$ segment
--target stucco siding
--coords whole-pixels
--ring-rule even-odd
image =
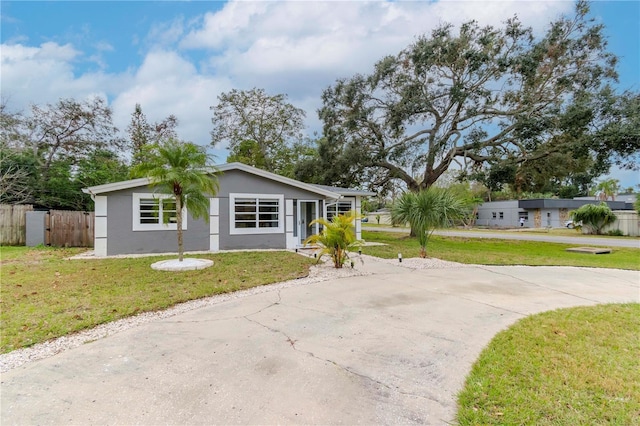
[[[509,200],[509,201],[488,202],[483,204],[478,207],[478,217],[476,221],[476,225],[483,226],[506,228],[519,227],[519,218],[520,212],[525,212],[525,210],[518,207],[518,201]],[[529,218],[525,222],[524,227],[533,227],[533,219],[529,213]]]
[[[133,193],[153,193],[149,188],[141,187],[110,193],[108,197],[107,212],[108,221],[107,232],[107,255],[150,253],[178,252],[176,230],[156,231],[132,231],[133,213]],[[195,251],[208,250],[210,245],[209,236],[209,225],[202,219],[196,220],[188,213],[187,224],[187,229],[183,231],[185,251]]]
[[[228,195],[225,197],[219,197],[220,218],[219,235],[219,243],[220,249],[227,249],[231,250],[236,249],[286,249],[286,241],[285,232],[274,234],[230,235],[230,215],[229,200]]]
[[[324,198],[317,194],[274,181],[239,170],[231,170],[218,175],[219,186],[220,188],[217,194],[218,198],[229,198],[229,193],[251,193],[274,194],[283,194],[286,199],[307,199],[314,200]]]
[[[226,171],[218,176],[219,190],[210,203],[209,223],[204,219],[195,219],[187,212],[187,227],[184,231],[184,251],[211,251],[231,249],[280,249],[291,248],[299,243],[299,215],[297,209],[297,200],[317,201],[318,211],[322,215],[325,196],[311,191],[237,169]],[[138,194],[154,193],[153,189],[147,186],[135,186],[145,182],[130,181],[136,183],[132,187],[114,186],[113,190],[101,191],[98,196],[109,202],[100,203],[100,208],[104,209],[104,224],[101,228],[106,235],[103,242],[106,247],[101,247],[105,255],[177,252],[176,230],[172,229],[164,230],[149,229],[159,226],[153,223],[140,223],[138,216],[139,202],[147,197]],[[265,228],[258,228],[259,234],[251,234],[252,229],[242,228],[242,221],[231,223],[233,214],[230,204],[232,198],[242,198],[243,193],[250,197],[273,196],[268,198],[279,199],[281,208],[279,212],[281,222],[272,234]]]

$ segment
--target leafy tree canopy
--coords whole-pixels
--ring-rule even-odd
[[[255,88],[248,91],[243,91],[234,89],[218,96],[218,104],[211,107],[213,128],[211,134],[213,146],[223,143],[227,143],[230,151],[236,158],[247,161],[256,161],[250,165],[262,168],[268,171],[277,173],[283,166],[278,160],[288,156],[293,145],[302,140],[303,121],[305,116],[304,111],[287,102],[285,95],[269,95],[262,89]],[[249,156],[243,154],[252,145],[259,150]]]
[[[502,28],[482,27],[473,21],[461,25],[457,33],[451,24],[446,24],[423,36],[397,55],[385,57],[376,64],[372,73],[339,80],[322,94],[323,106],[319,112],[330,149],[325,151],[356,160],[360,170],[375,169],[383,173],[385,179],[401,179],[412,192],[429,187],[455,162],[464,170],[473,170],[486,166],[498,165],[505,171],[513,169],[513,179],[520,166],[526,169],[555,153],[574,158],[577,163],[592,155],[614,150],[623,158],[630,152],[638,152],[637,131],[634,138],[634,124],[638,116],[633,114],[637,95],[616,96],[606,85],[616,79],[616,57],[607,51],[602,27],[588,18],[589,8],[586,2],[578,1],[573,16],[563,16],[551,24],[545,34],[539,37],[515,17],[507,21]],[[627,117],[621,132],[614,118],[619,115]],[[596,133],[609,135],[611,139],[596,143]]]
[[[96,149],[120,149],[124,147],[124,142],[118,135],[118,129],[112,124],[112,112],[104,99],[96,97],[86,101],[77,101],[73,99],[61,99],[55,104],[48,104],[44,106],[32,105],[31,110],[31,115],[20,121],[18,132],[23,134],[20,140],[24,148],[33,150],[41,163],[42,172],[46,175],[54,159],[63,159],[75,164],[80,160]]]
[[[115,152],[124,146],[124,142],[118,135],[118,129],[113,125],[111,111],[104,100],[98,97],[85,101],[77,101],[73,99],[62,99],[56,103],[43,106],[33,105],[29,115],[11,112],[4,101],[0,109],[0,123],[2,127],[0,135],[0,173],[1,183],[0,200],[10,203],[30,203],[40,207],[58,209],[93,210],[93,204],[88,196],[80,191],[84,186],[101,184],[126,178],[126,165]]]
[[[132,164],[135,165],[144,161],[143,154],[143,147],[148,144],[158,143],[169,138],[177,138],[176,128],[178,124],[178,120],[173,114],[161,121],[149,124],[140,104],[136,104],[134,111],[131,116],[131,120],[127,130],[129,137],[132,156]]]

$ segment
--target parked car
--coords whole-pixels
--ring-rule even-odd
[[[580,222],[576,223],[575,224],[573,220],[567,220],[566,222],[565,220],[564,226],[569,229],[573,229],[577,226],[581,226],[581,224]]]

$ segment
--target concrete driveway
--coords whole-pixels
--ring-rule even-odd
[[[473,361],[495,333],[527,315],[556,308],[600,303],[640,301],[640,277],[638,272],[614,270],[559,267],[463,267],[452,269],[414,270],[384,264],[366,265],[375,274],[291,287],[237,299],[149,323],[15,369],[1,375],[1,424],[427,424],[442,425],[454,420],[456,396]]]

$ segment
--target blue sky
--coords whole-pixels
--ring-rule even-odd
[[[215,104],[218,94],[233,89],[265,88],[269,93],[287,93],[290,102],[306,111],[309,133],[320,130],[317,114],[322,90],[339,78],[369,72],[376,61],[386,54],[394,54],[411,43],[416,35],[427,32],[442,22],[460,23],[474,18],[483,24],[498,25],[516,13],[524,23],[540,31],[561,13],[572,13],[573,3],[568,1],[450,1],[428,2],[324,2],[96,1],[4,1],[0,3],[1,31],[1,93],[12,109],[27,110],[30,103],[43,104],[66,96],[81,99],[94,95],[106,96],[113,109],[116,126],[125,129],[136,102],[140,103],[150,121],[158,121],[173,113],[180,119],[179,133],[181,137],[204,145],[208,143],[211,127],[209,106]],[[591,3],[592,16],[605,25],[611,51],[620,57],[620,89],[640,90],[640,1],[601,1]],[[640,184],[637,173],[615,171],[625,187]],[[226,152],[218,149],[217,160],[224,161]]]

